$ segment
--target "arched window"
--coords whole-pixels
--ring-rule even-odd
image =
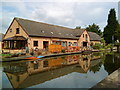
[[[84,35],[83,33],[83,37],[84,39]]]

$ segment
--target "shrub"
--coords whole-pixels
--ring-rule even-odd
[[[94,50],[95,49],[100,49],[102,47],[101,44],[96,44],[92,46]]]
[[[108,44],[107,47],[108,48],[112,48],[114,46],[112,44]]]
[[[93,43],[90,43],[90,46],[93,46]]]

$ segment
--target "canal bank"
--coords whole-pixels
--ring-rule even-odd
[[[52,57],[58,56],[69,55],[75,54],[78,54],[83,53],[81,51],[79,52],[74,52],[64,53],[60,53],[52,54],[44,55],[39,59]],[[29,55],[27,56],[16,57],[10,58],[5,58],[0,62],[6,62],[19,61],[25,60],[25,58],[32,57],[31,55]],[[35,57],[36,57],[38,56],[33,56]]]
[[[55,53],[43,55],[39,55],[42,57],[38,59],[46,58],[60,56],[67,55],[78,54],[82,54],[80,53],[84,54],[88,54],[94,52],[99,52],[106,51],[110,51],[110,49],[106,49],[108,50],[95,50],[89,51],[91,50],[85,51],[72,52],[62,53]],[[35,57],[39,57],[37,55],[33,56],[31,55],[27,55],[25,56],[16,57],[6,58],[2,58],[0,62],[6,62],[19,61],[26,60],[30,60],[30,59],[26,59],[24,58]],[[31,59],[31,60],[32,60],[33,59]],[[36,60],[36,59],[35,58],[35,60]]]
[[[108,88],[109,89],[118,89],[119,90],[120,88],[120,67],[119,69],[115,71],[108,76],[100,82],[88,90],[95,90],[99,88],[100,89]]]

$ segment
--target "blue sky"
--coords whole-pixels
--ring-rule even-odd
[[[75,28],[76,26],[80,26],[83,28],[94,23],[100,26],[100,27],[102,31],[106,24],[109,11],[111,8],[115,8],[116,10],[116,14],[118,17],[118,0],[107,0],[107,2],[102,1],[98,2],[98,0],[89,0],[89,3],[88,0],[84,0],[86,1],[84,2],[77,0],[74,1],[74,2],[71,0],[67,1],[69,0],[60,1],[56,0],[48,0],[44,2],[43,0],[42,1],[34,0],[25,0],[27,1],[21,0],[12,0],[10,3],[9,0],[5,1],[3,0],[2,3],[0,3],[2,7],[2,10],[0,10],[0,15],[3,15],[1,16],[0,17],[0,21],[2,21],[2,25],[0,27],[2,27],[1,30],[2,33],[5,33],[11,22],[14,17],[18,17],[33,20],[43,22],[51,24],[63,26],[71,28]]]

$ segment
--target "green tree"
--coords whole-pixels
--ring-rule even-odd
[[[118,25],[116,31],[115,32],[115,36],[118,38],[116,39],[120,41],[120,25]]]
[[[102,34],[101,30],[100,30],[99,26],[93,23],[93,24],[88,26],[87,28],[86,26],[86,30],[92,32],[96,33],[101,36]]]
[[[95,73],[99,71],[101,67],[102,63],[103,62],[99,62],[97,65],[91,66],[89,70]]]
[[[115,32],[117,28],[118,22],[116,19],[116,14],[115,9],[111,9],[108,15],[108,18],[106,27],[104,29],[103,36],[107,44],[108,44],[113,42],[113,38],[115,42],[117,39],[116,35],[115,37]]]
[[[74,29],[81,29],[81,26],[78,26]]]
[[[107,74],[110,74],[114,71],[118,69],[120,65],[120,60],[119,62],[120,58],[116,55],[118,53],[112,54],[114,53],[110,54],[107,54],[104,61],[104,66],[105,70],[109,73]]]
[[[102,45],[105,46],[105,41],[103,37],[101,40]]]

